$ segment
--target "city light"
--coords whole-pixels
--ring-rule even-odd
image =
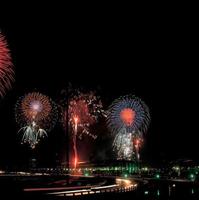
[[[155,178],[160,179],[160,174],[157,174],[156,173]]]
[[[86,172],[85,171],[84,176],[89,176],[89,174],[90,173]]]
[[[195,179],[195,175],[191,173],[189,176],[189,177],[193,182]]]
[[[128,174],[124,174],[124,177],[127,178],[128,176]]]

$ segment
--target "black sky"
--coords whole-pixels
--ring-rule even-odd
[[[16,80],[11,91],[1,100],[0,111],[1,133],[0,142],[0,165],[4,166],[19,162],[29,156],[28,152],[24,153],[25,147],[21,147],[16,136],[17,129],[14,117],[14,106],[19,96],[31,91],[40,91],[50,96],[55,100],[59,98],[60,91],[70,82],[74,85],[95,89],[99,92],[106,108],[114,98],[130,93],[137,95],[144,100],[149,107],[152,119],[146,140],[143,156],[146,160],[153,161],[166,159],[187,158],[199,158],[196,150],[197,144],[197,126],[198,100],[197,94],[198,82],[196,70],[197,66],[196,39],[196,30],[194,24],[183,19],[171,19],[155,17],[151,18],[121,19],[112,17],[108,18],[72,17],[56,21],[53,17],[43,15],[43,18],[20,20],[4,20],[0,28],[7,37],[16,70]],[[54,155],[53,150],[58,149],[62,136],[60,127],[56,127],[59,136],[52,137],[48,143],[43,145],[52,152],[52,158]],[[41,158],[45,160],[46,153],[43,149]]]

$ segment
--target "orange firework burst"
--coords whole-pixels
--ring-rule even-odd
[[[52,108],[49,97],[48,97],[37,92],[33,92],[35,93],[30,93],[26,95],[23,99],[21,103],[21,109],[24,116],[28,121],[32,121],[33,120],[38,121],[38,122],[47,118],[50,113],[52,109]]]
[[[14,79],[13,76],[14,76],[13,65],[11,59],[10,52],[8,48],[7,43],[3,35],[0,32],[0,97],[4,96],[6,91],[11,88],[11,83],[12,83]]]
[[[49,97],[38,92],[32,92],[34,93],[29,93],[19,99],[16,105],[16,121],[23,126],[30,123],[34,122],[41,127],[47,129],[45,130],[50,130],[54,125],[58,117],[57,108],[55,104]]]
[[[47,131],[51,130],[54,126],[57,120],[58,115],[57,113],[57,109],[55,105],[51,99],[49,97],[37,92],[33,92],[28,94],[21,98],[19,100],[16,105],[16,121],[22,126],[18,132],[23,134],[22,139],[22,143],[29,143],[32,148],[35,148],[36,144],[39,142],[40,138],[47,136]]]

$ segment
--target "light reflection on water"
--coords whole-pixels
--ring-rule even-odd
[[[199,186],[195,185],[195,186],[176,184],[170,184],[166,186],[164,185],[155,185],[155,186],[151,184],[152,185],[147,185],[149,186],[145,188],[142,193],[143,195],[140,195],[140,199],[142,197],[142,199],[151,200],[158,200],[165,199],[172,200],[181,199],[192,200],[199,199]]]

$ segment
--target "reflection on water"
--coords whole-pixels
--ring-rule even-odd
[[[142,181],[135,181],[129,178],[117,178],[97,177],[93,178],[89,177],[72,177],[66,181],[63,177],[50,177],[21,177],[18,180],[17,177],[0,177],[0,192],[6,194],[6,195],[13,194],[20,196],[24,195],[26,198],[24,199],[30,199],[29,197],[34,197],[33,199],[39,199],[34,196],[32,192],[28,193],[21,193],[21,188],[37,188],[41,189],[47,187],[56,187],[60,188],[64,187],[71,186],[77,190],[84,189],[90,190],[92,193],[92,195],[86,195],[87,192],[82,195],[81,199],[104,199],[108,198],[110,200],[112,199],[117,200],[123,199],[134,200],[176,200],[199,200],[199,182],[195,182],[179,180],[172,181],[156,179],[152,180]],[[45,195],[51,192],[42,189],[39,193],[34,193],[34,195],[42,195],[42,200],[48,199],[49,200],[49,196]],[[94,193],[97,190],[102,190],[106,192]],[[66,190],[66,188],[60,189],[61,191]],[[122,190],[116,189],[122,187]],[[56,200],[60,198],[57,195]],[[93,187],[99,187],[94,189]],[[58,190],[54,191],[58,193]],[[64,199],[62,196],[60,199]],[[130,186],[131,190],[128,189]],[[53,199],[53,195],[51,199]]]
[[[157,196],[160,196],[160,190],[158,188],[157,192]]]
[[[156,181],[152,181],[147,184],[140,187],[137,192],[138,192],[137,198],[138,196],[139,198],[137,199],[145,199],[149,200],[164,199],[173,200],[177,199],[192,200],[199,199],[199,186],[197,183],[185,182],[178,182],[174,183],[166,181],[158,182],[160,181],[154,182]]]
[[[191,192],[191,194],[194,194],[194,189],[192,187]]]
[[[116,180],[116,184],[119,186],[124,187],[136,186],[137,184],[136,185],[135,181],[126,179],[117,178]]]

